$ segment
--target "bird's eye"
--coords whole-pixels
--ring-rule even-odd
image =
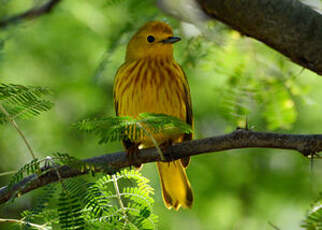
[[[147,38],[147,40],[150,44],[151,43],[156,39],[151,35],[150,34]]]

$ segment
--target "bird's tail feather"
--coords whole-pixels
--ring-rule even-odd
[[[185,208],[191,208],[193,201],[193,195],[191,187],[188,179],[186,173],[185,169],[182,164],[181,160],[177,160],[170,162],[157,162],[158,169],[160,177],[161,184],[162,190],[162,196],[166,207],[170,209],[173,207],[177,211],[181,206]]]

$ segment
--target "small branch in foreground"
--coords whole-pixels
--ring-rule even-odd
[[[280,230],[280,228],[279,228],[269,221],[268,222],[268,223],[272,228],[276,230]]]
[[[54,6],[58,4],[61,0],[49,0],[49,1],[42,5],[38,7],[33,8],[25,12],[8,18],[1,21],[0,22],[0,28],[4,28],[12,24],[22,20],[28,20],[41,16],[41,15],[49,13],[54,7]]]
[[[9,121],[19,134],[23,140],[33,159],[36,159],[36,157],[27,139],[21,130],[18,125],[15,121],[10,115],[4,107],[0,104],[0,111],[5,114],[5,115]]]
[[[25,220],[11,219],[4,219],[0,218],[0,223],[3,222],[14,223],[22,225],[28,225],[36,229],[44,230],[48,230],[51,228],[47,228],[46,225],[40,225],[28,222],[23,221]]]
[[[229,134],[190,141],[177,144],[168,147],[164,152],[164,156],[171,156],[172,160],[205,153],[244,148],[272,148],[294,150],[299,152],[305,156],[313,155],[322,151],[322,135],[298,135],[258,132],[254,132],[250,130],[238,129]],[[12,186],[10,191],[7,186],[0,188],[0,204],[4,203],[17,194],[23,194],[59,180],[56,170],[59,170],[60,176],[64,179],[86,174],[89,170],[83,171],[66,166],[62,166],[55,169],[54,168],[41,176],[33,175],[26,177],[18,183]],[[129,167],[132,162],[133,165],[151,162],[160,161],[160,155],[154,147],[147,149],[142,149],[138,155],[139,158],[129,161],[126,152],[122,152],[107,154],[101,156],[85,159],[84,162],[95,166],[94,172],[101,172],[103,167],[105,173],[113,174],[123,168]],[[44,168],[41,170],[48,170],[48,168]]]
[[[129,222],[127,213],[122,200],[118,185],[116,176],[114,175],[112,175],[112,176],[114,187],[116,194],[117,199],[120,207],[123,213],[123,215],[125,219],[124,227],[126,226],[128,222]]]

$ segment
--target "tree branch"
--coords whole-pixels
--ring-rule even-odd
[[[296,63],[315,72],[322,76],[322,15],[298,0],[240,0],[236,1],[226,0],[196,0],[201,6],[204,12],[208,14],[209,16],[226,24],[245,35],[252,37],[262,42],[286,56]]]
[[[176,159],[205,153],[244,148],[273,148],[295,150],[306,156],[317,153],[322,151],[322,135],[298,135],[271,133],[258,132],[242,129],[239,129],[229,134],[196,140],[181,143],[170,146],[164,153],[166,157],[171,155],[171,159]],[[26,177],[20,182],[16,184],[9,190],[7,186],[0,188],[0,204],[4,203],[17,194],[23,194],[53,182],[57,182],[59,179],[57,175],[57,169],[61,178],[69,178],[85,174],[90,171],[82,171],[65,166],[51,168],[47,173],[41,176],[33,175]],[[113,174],[123,168],[131,166],[125,152],[117,152],[83,160],[87,163],[96,166],[94,171],[99,172],[103,171],[101,165],[104,165],[104,173]],[[158,151],[154,148],[140,150],[139,157],[132,162],[133,165],[144,163],[152,162],[161,160]]]
[[[41,15],[49,13],[61,0],[49,0],[49,1],[38,7],[33,8],[25,12],[8,18],[0,21],[0,28],[4,28],[10,25],[11,24],[13,24],[23,20],[30,20],[37,17],[41,16]]]

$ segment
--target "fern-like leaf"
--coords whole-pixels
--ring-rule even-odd
[[[41,222],[46,223],[51,225],[54,221],[53,220],[58,216],[54,215],[57,214],[52,210],[48,209],[49,202],[54,199],[56,192],[56,184],[50,184],[41,189],[43,190],[40,195],[39,195],[35,205],[29,210],[26,210],[21,213],[22,218],[23,218],[26,223],[31,222]],[[24,229],[31,229],[27,224]]]
[[[53,154],[54,157],[53,158],[54,162],[60,165],[66,165],[72,168],[77,169],[83,172],[88,170],[93,176],[95,175],[95,171],[99,170],[98,169],[102,171],[107,170],[109,169],[107,165],[94,165],[76,158],[66,153],[60,153],[58,152]]]
[[[28,119],[37,116],[42,112],[47,111],[53,106],[53,103],[48,100],[42,98],[51,94],[51,91],[49,89],[41,87],[32,87],[28,86],[28,87],[20,85],[12,84],[6,84],[2,83],[0,86],[0,104],[4,106],[9,114],[9,118],[7,115],[0,112],[0,124],[8,123],[8,119],[15,119],[17,118],[24,119]]]
[[[58,206],[59,206],[58,210],[59,222],[61,229],[66,230],[76,230],[86,229],[84,228],[85,224],[85,221],[82,215],[82,210],[79,197],[68,190],[63,189],[61,193],[60,194]]]
[[[157,221],[157,217],[152,214],[152,205],[154,201],[151,196],[153,193],[152,187],[148,184],[149,180],[142,176],[139,172],[133,170],[131,171],[125,170],[116,174],[114,177],[107,175],[101,178],[89,187],[85,202],[86,200],[86,211],[91,214],[88,217],[90,226],[95,229],[104,226],[113,229],[155,229]],[[114,183],[116,179],[117,184],[122,192],[118,193]],[[121,199],[122,206],[119,205],[120,201],[117,199]]]
[[[89,119],[83,120],[75,124],[75,127],[83,131],[96,134],[100,137],[99,143],[106,143],[112,141],[117,141],[127,139],[134,141],[145,136],[149,136],[150,134],[161,133],[172,134],[189,133],[193,132],[191,126],[183,121],[175,117],[162,114],[141,113],[137,118],[130,117],[126,117],[110,116],[101,118]]]
[[[307,216],[302,225],[302,227],[306,229],[307,230],[322,230],[322,193],[320,193],[318,198],[314,203],[312,206],[312,208],[309,212]]]
[[[79,178],[68,179],[55,184],[47,185],[39,196],[38,202],[35,207],[22,213],[22,218],[25,220],[24,229],[30,229],[29,223],[45,224],[49,227],[54,229],[58,226],[62,229],[68,230],[75,229],[155,229],[158,218],[153,214],[152,205],[154,201],[152,197],[153,192],[153,188],[148,184],[149,180],[141,175],[138,171],[134,170],[131,171],[125,170],[112,176],[106,175],[100,178],[94,183],[89,183],[83,179]],[[16,183],[22,180],[24,176],[35,174],[39,176],[47,172],[46,167],[41,169],[41,164],[61,164],[78,167],[83,167],[81,161],[67,154],[57,153],[55,156],[41,160],[36,159],[25,165],[13,176],[11,186]],[[58,203],[56,200],[56,188],[60,184],[62,189],[61,190],[58,197]],[[53,208],[48,206],[49,203],[58,205]],[[47,168],[52,171],[52,166]]]
[[[28,176],[32,174],[39,174],[40,172],[40,162],[38,159],[34,159],[27,163],[14,174],[11,179],[8,186],[9,189],[15,184],[19,182],[26,176]]]

